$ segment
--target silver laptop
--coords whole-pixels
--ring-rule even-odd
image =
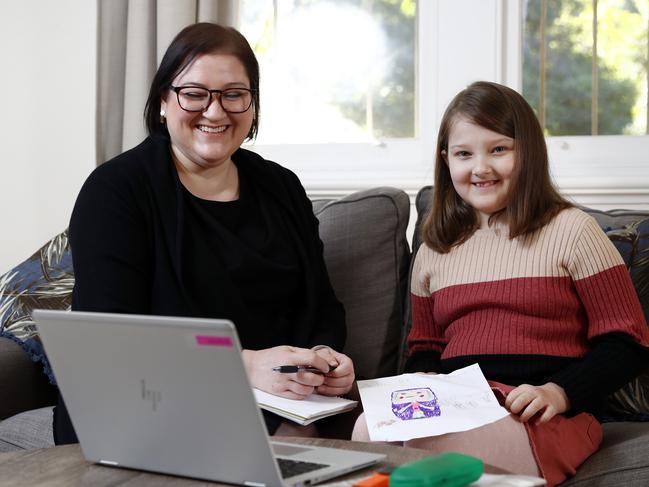
[[[308,485],[377,463],[384,455],[336,449],[270,442],[242,362],[240,345],[233,323],[222,320],[36,310],[33,315],[86,459],[103,464],[251,486]],[[303,473],[280,473],[280,463]]]

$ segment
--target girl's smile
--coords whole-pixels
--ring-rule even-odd
[[[479,188],[489,188],[495,185],[500,181],[497,180],[491,180],[493,181],[477,182],[471,183],[474,185]]]

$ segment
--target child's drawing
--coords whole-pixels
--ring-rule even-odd
[[[450,395],[438,400],[440,407],[453,408],[459,410],[469,410],[491,405],[493,401],[493,394],[489,391],[483,391],[484,392],[466,394],[462,396]]]
[[[449,374],[406,374],[358,382],[370,438],[374,441],[404,441],[409,439],[439,435],[476,428],[498,420],[509,415],[509,411],[500,406],[477,363]]]
[[[392,409],[393,413],[399,418],[403,420],[407,420],[432,417],[441,415],[441,410],[435,394],[430,388],[412,388],[393,391],[391,395]]]
[[[374,425],[374,428],[379,429],[384,427],[388,427],[397,422],[397,420],[393,419],[388,420],[380,421]]]

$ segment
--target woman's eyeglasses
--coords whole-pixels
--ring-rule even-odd
[[[202,112],[206,111],[212,102],[214,97],[218,100],[223,110],[228,113],[242,113],[247,111],[251,107],[253,96],[253,91],[246,88],[230,88],[223,90],[210,90],[205,88],[192,86],[183,86],[179,87],[171,86],[171,88],[177,95],[179,106],[184,110],[190,112]]]

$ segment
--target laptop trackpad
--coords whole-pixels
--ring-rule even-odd
[[[272,448],[275,455],[282,456],[288,456],[295,455],[313,450],[312,448],[301,446],[295,446],[279,443],[272,443],[271,441]]]

